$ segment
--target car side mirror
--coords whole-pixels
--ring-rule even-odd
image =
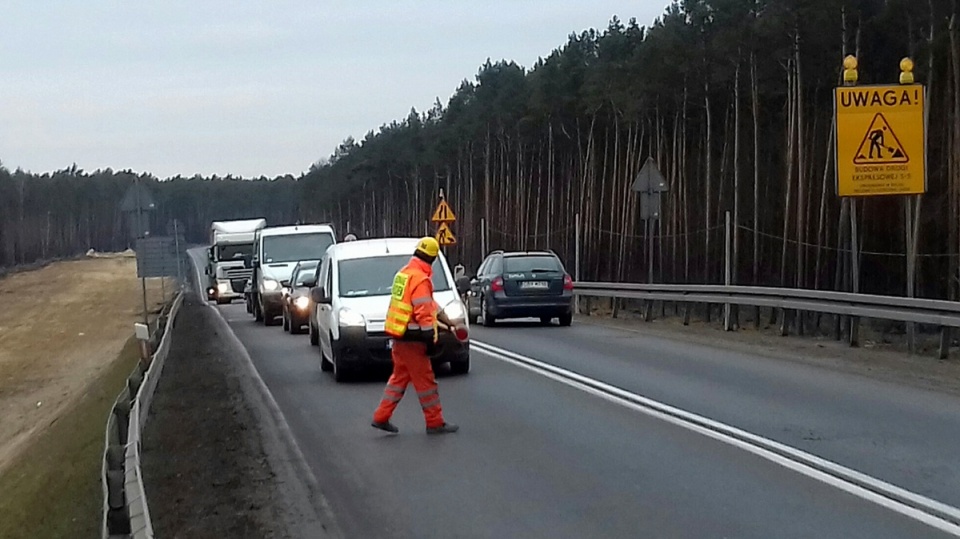
[[[289,288],[290,286],[290,281],[288,280],[281,280],[280,285],[285,288]]]
[[[471,290],[471,283],[470,279],[465,276],[461,276],[456,279],[456,286],[459,293],[461,295],[465,294]]]
[[[214,248],[210,246],[207,250],[207,254],[208,260],[213,261],[214,259]]]
[[[315,287],[311,289],[311,298],[314,303],[319,304],[331,304],[331,299],[327,296],[323,287]]]
[[[303,282],[303,286],[308,288],[312,288],[315,287],[317,283],[316,279],[308,279]]]

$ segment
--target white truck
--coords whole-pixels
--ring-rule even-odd
[[[273,325],[275,319],[282,315],[282,300],[283,288],[288,286],[293,269],[299,261],[321,260],[329,247],[337,242],[333,227],[324,224],[271,227],[258,231],[253,250],[253,275],[251,282],[248,310],[253,314],[255,319],[265,325]]]
[[[252,260],[257,232],[266,227],[266,219],[218,221],[211,223],[208,254],[208,263],[206,271],[209,281],[207,292],[208,300],[214,300],[219,304],[225,304],[242,297],[245,284],[252,275]]]

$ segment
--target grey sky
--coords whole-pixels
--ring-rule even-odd
[[[161,177],[183,174],[269,176],[304,171],[348,136],[362,138],[366,132],[407,114],[412,106],[424,111],[439,97],[444,104],[463,78],[472,79],[485,59],[512,59],[527,67],[565,42],[567,35],[590,27],[604,28],[613,15],[647,24],[662,13],[667,0],[555,0],[478,2],[407,0],[353,2],[229,1],[222,0],[142,2],[21,0],[0,5],[0,159],[6,167],[42,172],[66,167],[75,162],[86,171],[107,167],[151,172]]]

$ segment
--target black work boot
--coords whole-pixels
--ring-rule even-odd
[[[444,425],[437,427],[428,427],[426,430],[428,434],[439,434],[454,433],[459,430],[459,426],[454,424],[448,423],[444,423]]]
[[[395,434],[399,432],[399,429],[389,421],[385,422],[377,422],[375,421],[371,423],[372,427],[391,433]]]

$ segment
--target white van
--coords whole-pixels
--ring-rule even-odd
[[[391,340],[385,332],[384,326],[395,274],[410,261],[420,238],[384,238],[339,243],[329,248],[319,268],[311,299],[315,306],[309,323],[312,342],[319,343],[321,370],[332,371],[337,382],[364,367],[391,364]],[[441,253],[433,264],[434,300],[451,320],[468,329],[467,313],[446,260]],[[437,351],[431,359],[435,365],[449,363],[453,373],[466,374],[470,369],[469,334],[461,335],[462,341],[448,331],[441,331]]]
[[[288,282],[297,263],[304,260],[319,260],[330,246],[336,243],[335,233],[331,225],[295,225],[263,228],[258,232],[254,248],[253,261],[253,276],[251,282],[251,302],[254,318],[265,325],[272,325],[277,317],[282,316],[282,289]]]

